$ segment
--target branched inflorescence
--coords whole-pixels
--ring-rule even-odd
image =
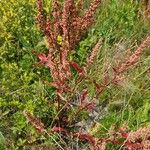
[[[69,61],[69,56],[71,52],[75,49],[76,44],[78,43],[82,36],[92,24],[94,20],[94,15],[101,1],[102,0],[93,0],[90,5],[89,9],[84,12],[84,14],[81,13],[83,13],[81,8],[83,7],[83,2],[79,1],[77,5],[74,0],[65,0],[63,6],[62,6],[58,0],[53,0],[52,3],[52,12],[50,18],[46,18],[43,13],[43,5],[41,0],[37,0],[37,4],[38,12],[37,19],[39,26],[43,33],[46,37],[49,45],[49,52],[46,57],[46,55],[45,54],[40,54],[39,57],[41,61],[39,62],[42,63],[46,63],[46,64],[50,69],[53,80],[53,84],[57,90],[57,91],[61,93],[65,91],[69,88],[66,84],[71,75],[70,67],[71,67],[73,63]],[[58,38],[60,38],[62,42],[58,42]],[[45,56],[41,58],[41,55]],[[97,45],[97,49],[99,48]]]
[[[45,82],[56,88],[56,93],[57,97],[55,101],[58,105],[58,111],[57,115],[52,122],[52,127],[51,131],[60,133],[67,136],[72,136],[81,140],[88,141],[94,150],[104,150],[106,143],[110,143],[122,145],[129,149],[137,149],[143,147],[143,144],[149,142],[146,140],[141,143],[137,143],[133,133],[128,133],[125,131],[121,130],[112,138],[109,137],[100,139],[96,138],[91,135],[87,133],[82,133],[77,131],[71,130],[71,132],[67,130],[68,126],[66,125],[72,125],[73,121],[71,122],[67,117],[65,120],[65,127],[61,124],[64,124],[63,120],[64,116],[62,115],[67,115],[70,107],[77,106],[77,110],[74,119],[84,109],[90,112],[92,112],[97,103],[96,104],[93,100],[89,101],[88,98],[88,90],[84,88],[80,91],[79,103],[69,103],[71,98],[66,101],[63,95],[67,94],[72,92],[73,87],[70,87],[69,80],[73,75],[71,68],[73,68],[77,71],[79,78],[77,78],[77,82],[82,81],[82,79],[88,79],[87,72],[90,68],[98,54],[98,52],[103,42],[100,39],[97,43],[93,48],[91,54],[87,60],[86,64],[83,68],[75,61],[69,59],[70,54],[76,49],[75,45],[76,46],[85,32],[90,28],[94,21],[94,15],[100,4],[102,0],[92,0],[88,9],[84,11],[83,6],[85,1],[79,0],[77,4],[75,0],[64,0],[63,5],[60,1],[56,0],[52,0],[52,9],[51,13],[48,17],[44,14],[43,9],[43,4],[42,0],[37,0],[37,21],[40,28],[47,40],[48,44],[48,54],[40,53],[38,55],[39,60],[38,65],[43,64],[47,66],[50,70],[53,81],[51,83]],[[104,78],[103,83],[98,83],[95,81],[90,81],[96,86],[96,91],[94,99],[100,95],[110,84],[115,84],[123,80],[123,73],[125,72],[137,63],[143,51],[148,45],[150,42],[150,36],[147,36],[145,40],[141,44],[124,62],[122,62],[117,66],[113,68],[113,76],[110,76],[106,71],[104,74]],[[41,133],[46,131],[44,124],[38,119],[26,111],[24,114],[28,121]],[[126,142],[120,142],[119,138],[124,138]]]
[[[53,127],[50,131],[60,133],[66,136],[72,136],[73,138],[77,138],[81,140],[82,141],[87,141],[90,145],[92,150],[104,150],[106,149],[106,145],[109,143],[116,145],[119,145],[123,147],[128,150],[141,150],[141,149],[145,150],[149,150],[150,148],[150,127],[145,127],[137,129],[139,130],[133,131],[127,131],[127,129],[121,128],[117,131],[113,131],[108,137],[98,138],[94,137],[94,136],[87,133],[77,132],[69,132],[65,129],[60,127]],[[41,121],[29,113],[25,112],[24,113],[24,114],[29,122],[41,133],[46,132],[46,130],[44,127],[43,123],[41,123]]]

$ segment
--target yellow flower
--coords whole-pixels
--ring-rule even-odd
[[[57,42],[60,46],[62,43],[62,36],[58,35],[57,40]]]

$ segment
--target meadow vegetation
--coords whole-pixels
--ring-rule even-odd
[[[75,6],[81,8],[77,10],[73,7],[72,0],[59,1],[59,5],[54,4],[58,1],[43,0],[43,7],[40,0],[1,0],[0,3],[0,105],[0,150],[33,150],[37,149],[42,150],[58,149],[71,150],[120,150],[125,148],[129,150],[139,149],[150,150],[150,46],[150,14],[149,7],[145,7],[143,2],[128,0],[91,0],[87,0],[82,5],[82,0],[77,1]],[[73,18],[77,19],[74,26],[70,23],[67,29],[66,17],[69,13],[72,22]],[[89,8],[91,1],[95,2],[90,13],[84,18],[84,13]],[[62,24],[57,25],[59,18],[63,18]],[[93,21],[87,17],[93,17]],[[44,25],[44,20],[48,21]],[[84,22],[80,17],[83,17]],[[58,12],[62,10],[63,13]],[[81,16],[78,15],[80,11]]]

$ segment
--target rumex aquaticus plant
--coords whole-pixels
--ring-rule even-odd
[[[121,130],[117,132],[113,137],[97,138],[90,134],[80,126],[77,130],[74,126],[83,120],[77,118],[81,112],[85,110],[91,115],[97,106],[98,108],[98,103],[95,99],[111,84],[117,84],[125,78],[124,73],[137,63],[143,51],[148,45],[150,42],[150,36],[147,36],[134,52],[123,61],[122,61],[116,66],[112,68],[113,72],[110,76],[106,69],[102,83],[97,83],[96,81],[92,81],[88,76],[88,72],[92,66],[93,63],[98,54],[98,52],[102,44],[101,40],[98,41],[93,48],[91,53],[86,62],[83,66],[71,59],[70,55],[76,50],[76,46],[80,41],[83,35],[84,35],[94,22],[94,18],[95,14],[101,3],[101,0],[92,0],[88,9],[86,10],[83,9],[84,1],[80,0],[77,2],[73,0],[64,0],[63,4],[57,0],[52,0],[52,10],[49,16],[44,14],[43,8],[43,4],[42,0],[37,0],[37,11],[38,9],[37,21],[41,31],[46,38],[48,43],[48,54],[40,53],[36,54],[40,60],[35,66],[41,65],[45,65],[50,70],[50,74],[52,78],[52,82],[45,81],[46,85],[52,86],[56,89],[55,92],[56,95],[53,101],[55,108],[56,106],[57,113],[53,120],[52,120],[50,128],[51,132],[56,132],[61,134],[65,136],[70,136],[74,138],[77,138],[82,141],[87,141],[90,145],[92,149],[97,150],[101,150],[105,149],[106,144],[109,143],[120,145],[122,145],[128,149],[138,149],[144,146],[136,141],[129,140],[129,136],[127,131]],[[79,93],[78,101],[74,99],[76,95],[77,90],[76,85],[84,81],[85,79],[91,81],[95,86],[96,90],[95,94],[93,98],[89,98],[89,93],[86,87],[78,89]],[[28,112],[23,112],[28,121],[41,133],[47,132],[47,130],[43,123],[37,118],[33,116]],[[96,121],[95,117],[90,125],[84,124],[90,128],[95,122]],[[74,86],[70,83],[72,79],[75,79],[75,83]],[[69,113],[74,109],[72,117]],[[76,75],[72,70],[73,68],[76,72]],[[124,142],[119,141],[123,138]]]

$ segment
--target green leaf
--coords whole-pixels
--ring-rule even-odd
[[[1,131],[0,133],[0,150],[5,150],[6,149],[5,140],[4,136],[3,135]]]

